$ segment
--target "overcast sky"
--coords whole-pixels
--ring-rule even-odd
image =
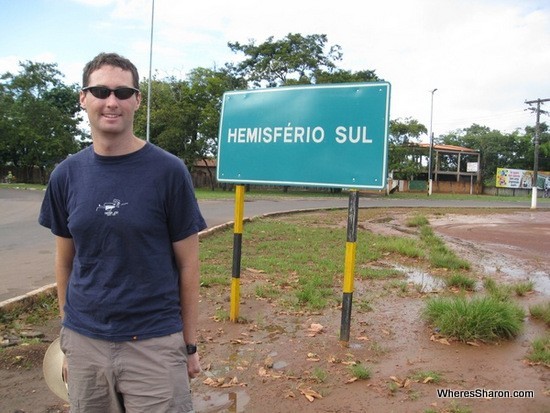
[[[429,127],[432,90],[438,88],[434,94],[433,129],[435,136],[470,126],[475,123],[505,132],[534,125],[536,116],[527,109],[526,100],[550,98],[550,0],[394,0],[372,1],[279,0],[275,1],[241,0],[155,0],[153,42],[153,73],[162,78],[171,74],[183,78],[192,68],[221,66],[243,56],[233,54],[227,46],[228,42],[264,42],[270,35],[279,40],[289,33],[327,34],[329,44],[342,46],[343,60],[337,65],[344,70],[374,70],[379,77],[391,83],[392,89],[390,118],[394,119],[411,117]],[[0,7],[3,23],[0,27],[0,73],[18,72],[18,61],[55,62],[68,83],[80,83],[82,67],[100,51],[115,51],[131,59],[138,67],[141,78],[148,78],[152,7],[152,0],[0,0]],[[541,121],[550,122],[550,117],[544,116]]]

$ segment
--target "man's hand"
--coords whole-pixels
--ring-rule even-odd
[[[189,377],[192,378],[198,377],[198,376],[201,372],[200,360],[199,357],[198,352],[195,353],[187,356],[187,360],[188,372]]]

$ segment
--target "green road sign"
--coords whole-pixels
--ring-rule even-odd
[[[285,87],[229,92],[224,94],[219,135],[217,181],[239,184],[262,184],[381,189],[386,185],[390,93],[390,84],[386,82],[346,84],[327,84],[311,86]]]

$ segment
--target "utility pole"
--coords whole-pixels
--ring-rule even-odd
[[[150,43],[149,64],[148,92],[147,97],[147,103],[146,134],[146,138],[147,142],[150,142],[150,115],[151,111],[152,91],[152,87],[151,83],[152,81],[151,77],[152,67],[153,43],[154,14],[155,2],[156,1],[152,0],[151,17]]]
[[[525,101],[526,104],[531,105],[537,103],[536,109],[530,108],[536,112],[536,120],[534,142],[534,154],[533,175],[532,194],[531,209],[536,209],[537,205],[537,194],[538,188],[537,184],[538,176],[538,162],[539,154],[540,132],[540,116],[541,112],[545,113],[547,112],[541,111],[541,103],[550,101],[550,98],[544,99],[536,99],[538,100]]]
[[[428,196],[432,195],[433,184],[432,175],[432,163],[433,141],[433,132],[432,128],[433,124],[433,108],[434,94],[438,89],[436,88],[431,91],[431,102],[430,117],[429,140],[429,145],[428,168]]]

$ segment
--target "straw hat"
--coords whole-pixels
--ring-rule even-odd
[[[61,351],[59,338],[56,338],[48,348],[45,354],[43,362],[43,374],[47,385],[51,391],[63,400],[68,401],[68,390],[67,385],[64,381],[62,375],[62,371],[64,356],[63,352]]]

